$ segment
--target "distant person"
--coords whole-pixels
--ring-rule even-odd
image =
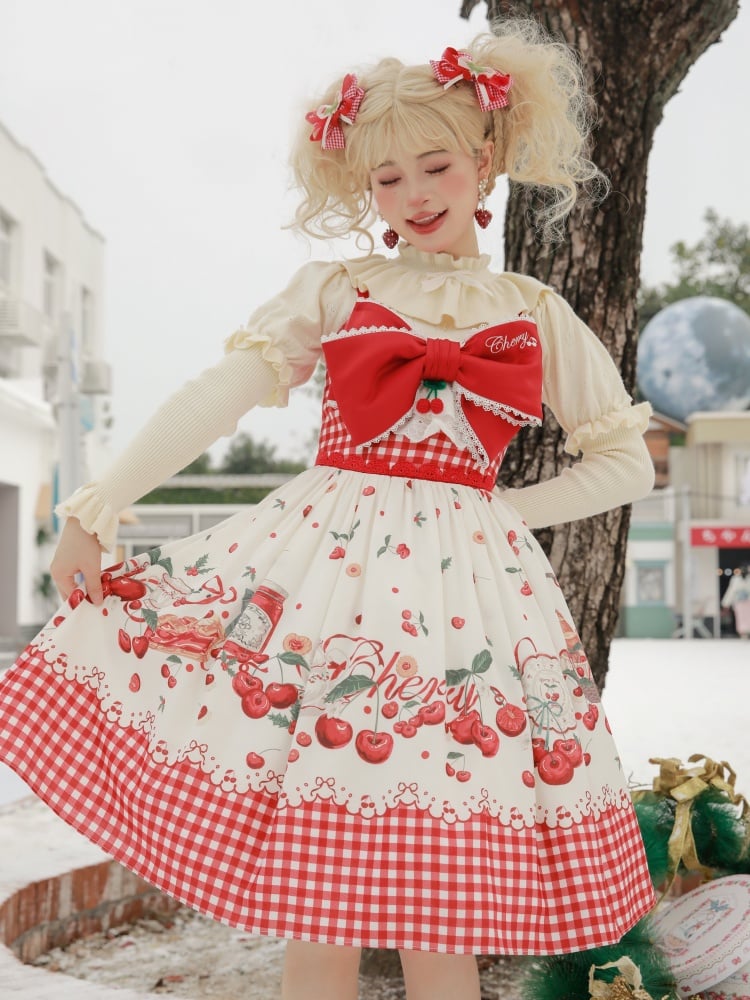
[[[526,275],[493,272],[475,231],[491,222],[484,200],[502,174],[535,189],[552,225],[572,209],[579,185],[600,175],[584,154],[588,120],[580,67],[570,51],[533,25],[510,20],[476,39],[468,53],[449,48],[432,61],[409,67],[392,58],[334,80],[307,115],[291,158],[303,199],[295,221],[308,234],[372,239],[368,230],[381,212],[387,226],[382,239],[394,253],[308,263],[228,341],[225,358],[167,401],[106,476],[81,488],[58,509],[68,517],[51,570],[66,601],[0,684],[0,754],[58,814],[128,867],[200,912],[249,932],[288,939],[282,989],[283,999],[355,999],[361,946],[400,949],[409,1000],[479,1000],[476,954],[558,954],[614,944],[656,901],[627,784],[576,628],[554,575],[530,529],[593,515],[648,494],[655,474],[643,437],[651,408],[633,404],[604,345],[551,288]],[[284,405],[289,388],[308,379],[322,355],[327,369],[317,463],[247,512],[101,572],[101,549],[113,547],[118,512],[191,461],[257,403]],[[502,454],[520,426],[540,423],[544,401],[567,433],[567,452],[584,458],[551,480],[522,489],[494,490]],[[248,75],[248,126],[262,131],[284,88]],[[279,56],[279,81],[300,74]]]
[[[743,565],[738,573],[733,574],[721,602],[722,606],[731,608],[734,616],[736,630],[739,636],[744,639],[750,638],[750,569],[749,565]]]

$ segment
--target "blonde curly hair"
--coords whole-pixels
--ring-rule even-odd
[[[429,64],[409,66],[389,57],[357,73],[358,83],[366,91],[354,124],[343,124],[345,149],[323,149],[321,143],[310,141],[310,126],[304,120],[294,143],[291,160],[294,178],[304,195],[292,224],[309,235],[323,238],[362,235],[372,249],[373,241],[368,229],[375,217],[369,174],[394,146],[416,154],[432,148],[476,154],[487,139],[494,141],[494,154],[486,191],[491,193],[498,175],[506,173],[510,180],[538,189],[543,196],[537,220],[546,238],[555,238],[584,185],[607,187],[601,172],[585,155],[592,119],[581,66],[572,49],[549,36],[537,22],[529,20],[505,20],[493,26],[493,32],[479,34],[468,47],[474,62],[513,76],[508,105],[498,111],[481,112],[472,81],[462,81],[445,89],[436,79]],[[342,82],[339,78],[314,106],[335,104]]]

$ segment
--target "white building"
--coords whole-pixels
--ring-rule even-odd
[[[56,188],[33,153],[18,142],[0,122],[0,564],[0,643],[9,646],[48,616],[50,602],[44,595],[50,536],[53,528],[52,507],[57,481],[82,480],[96,455],[107,443],[109,368],[102,363],[103,331],[104,239],[86,220],[78,206]],[[71,364],[59,364],[69,354]]]
[[[668,448],[668,485],[633,505],[619,634],[635,637],[665,637],[682,633],[685,621],[694,636],[708,637],[735,634],[730,612],[720,606],[731,576],[750,563],[750,411],[695,412],[689,416],[679,443]]]

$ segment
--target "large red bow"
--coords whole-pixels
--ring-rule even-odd
[[[310,141],[320,141],[323,149],[345,149],[345,141],[341,121],[351,125],[355,120],[365,92],[358,84],[356,74],[347,74],[344,79],[335,104],[323,106],[306,114],[306,120],[314,126],[310,136]]]
[[[492,68],[480,65],[474,62],[471,53],[448,47],[444,51],[440,60],[430,60],[430,64],[437,80],[444,85],[444,90],[462,80],[473,80],[479,104],[482,111],[495,110],[504,107],[508,104],[508,94],[513,82],[511,75],[503,73]]]
[[[423,338],[402,330],[381,330],[371,334],[336,335],[323,342],[323,349],[329,374],[342,419],[355,445],[371,443],[402,424],[412,411],[421,382],[426,379],[443,380],[453,384],[454,399],[467,421],[472,436],[466,445],[479,454],[484,467],[501,451],[507,441],[507,421],[516,426],[542,422],[541,393],[542,359],[535,325],[527,319],[518,319],[475,333],[463,344],[440,338]]]

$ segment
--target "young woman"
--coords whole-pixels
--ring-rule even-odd
[[[430,62],[410,67],[391,59],[337,79],[303,124],[292,158],[302,197],[296,223],[314,236],[365,235],[379,212],[395,255],[375,253],[337,263],[309,262],[227,342],[225,358],[167,401],[106,476],[80,489],[59,508],[68,518],[51,571],[67,602],[23,654],[0,686],[1,756],[67,821],[140,875],[200,911],[247,931],[289,939],[282,996],[352,1000],[361,946],[400,948],[410,1000],[480,997],[475,954],[559,954],[614,942],[653,906],[654,898],[628,789],[580,640],[553,573],[530,529],[601,512],[648,493],[654,473],[642,438],[649,406],[633,406],[604,347],[553,291],[529,276],[491,272],[475,233],[492,218],[483,201],[501,173],[549,194],[543,226],[553,229],[598,170],[585,158],[586,117],[580,70],[571,52],[527,24],[507,23],[462,51],[449,48]],[[322,354],[327,370],[317,463],[254,507],[205,532],[101,571],[101,550],[113,547],[118,511],[187,464],[256,403],[284,405],[289,387],[307,380]],[[519,427],[540,422],[545,401],[568,434],[567,450],[583,459],[553,480],[516,491],[493,488],[505,448]]]

